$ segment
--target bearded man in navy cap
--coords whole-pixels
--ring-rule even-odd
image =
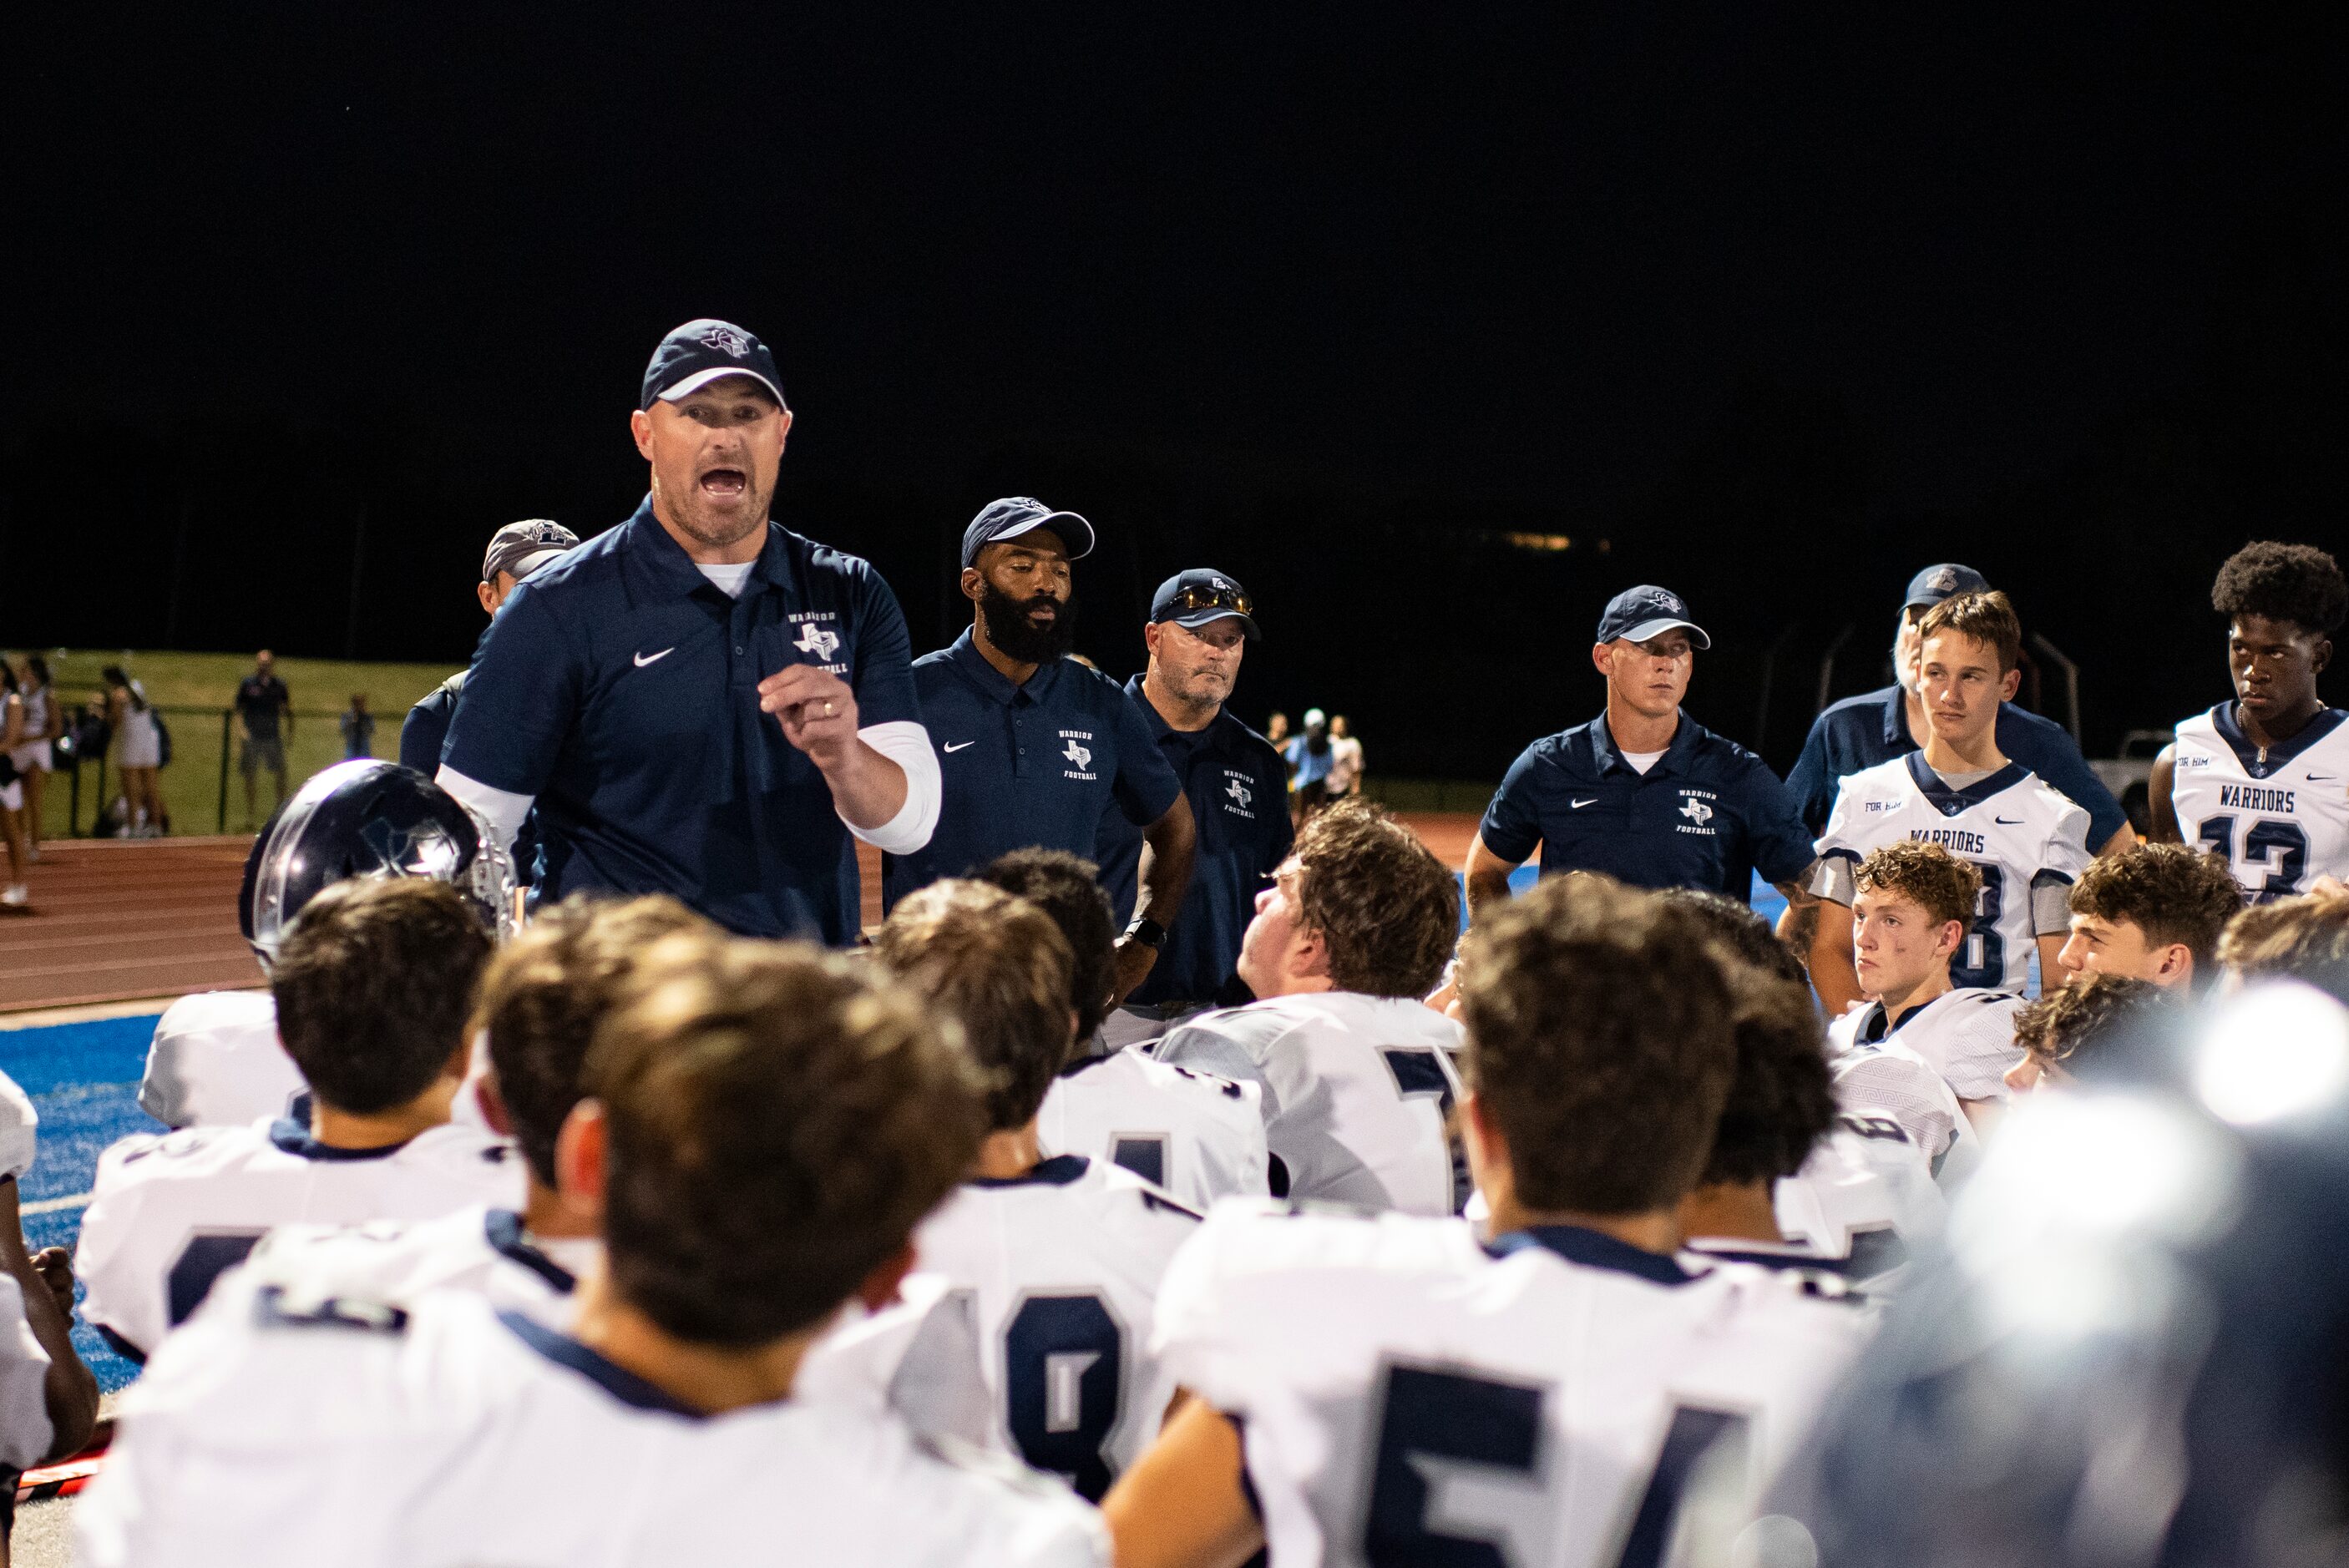
[[[1801,885],[1814,860],[1812,840],[1784,785],[1754,754],[1700,725],[1680,707],[1692,675],[1694,654],[1711,645],[1678,595],[1660,587],[1641,584],[1616,595],[1601,616],[1591,657],[1608,689],[1606,709],[1597,718],[1531,744],[1512,767],[1484,816],[1464,872],[1471,916],[1509,897],[1509,873],[1540,847],[1542,873],[1593,870],[1641,887],[1690,887],[1746,901],[1755,870],[1795,903],[1808,902]]]
[[[855,938],[858,885],[852,837],[902,854],[925,845],[936,818],[938,769],[914,693],[907,634],[895,594],[868,563],[780,527],[768,515],[792,415],[771,353],[755,336],[733,324],[703,318],[673,330],[647,365],[630,430],[650,470],[650,493],[629,520],[533,572],[492,617],[461,690],[437,778],[510,841],[534,801],[541,837],[541,899],[581,890],[671,893],[730,929],[756,937],[804,936],[840,945]]]

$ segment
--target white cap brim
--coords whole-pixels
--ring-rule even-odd
[[[1698,649],[1705,650],[1710,648],[1710,637],[1700,626],[1685,619],[1664,617],[1643,622],[1619,634],[1619,640],[1644,642],[1672,629],[1684,628],[1691,633],[1692,641]]]
[[[780,407],[786,406],[781,389],[758,372],[740,366],[711,368],[694,373],[658,395],[659,401],[674,402],[715,381],[735,376],[750,378],[766,387]]]
[[[1040,529],[1052,531],[1068,547],[1068,560],[1081,559],[1090,553],[1095,543],[1095,533],[1089,521],[1072,512],[1058,511],[989,535],[987,543],[1000,543]],[[1055,525],[1066,522],[1074,524],[1083,530],[1084,537],[1081,542],[1071,538],[1068,530]]]

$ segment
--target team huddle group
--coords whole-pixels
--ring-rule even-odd
[[[895,709],[870,703],[854,605],[777,616],[806,657],[784,686],[726,658],[759,639],[754,581],[803,592],[808,558],[678,572],[726,601],[616,638],[573,616],[599,580],[614,614],[658,615],[664,460],[647,436],[657,490],[629,537],[512,584],[439,744],[440,783],[378,763],[314,783],[254,848],[245,906],[269,991],[184,998],[159,1026],[140,1103],[176,1130],[127,1139],[102,1156],[74,1263],[88,1321],[144,1367],[74,1527],[88,1563],[489,1565],[738,1562],[1164,1565],[1857,1562],[1819,1470],[1857,1361],[1935,1274],[1952,1202],[1988,1170],[2017,1096],[2063,1100],[2131,1066],[2209,992],[2282,976],[2349,996],[2349,737],[2315,694],[2349,592],[2333,559],[2306,546],[2250,545],[2219,576],[2235,696],[2180,728],[2152,780],[2151,843],[2023,758],[2053,729],[2012,708],[2023,637],[2011,604],[1962,566],[1928,568],[1900,614],[1894,688],[1824,714],[1791,789],[1679,709],[1703,633],[1664,589],[1619,594],[1593,647],[1607,711],[1526,750],[1485,815],[1462,881],[1379,806],[1344,799],[1289,831],[1275,795],[1234,918],[1192,913],[1235,892],[1191,874],[1253,853],[1257,750],[1172,726],[1060,656],[1078,518],[1009,502],[965,544],[974,628]],[[620,808],[687,787],[610,694],[693,659],[750,717],[719,737],[651,734],[702,771],[829,790],[813,859],[722,812],[698,822],[758,875],[663,892],[625,883],[629,853],[672,877],[717,866]],[[73,1274],[47,1253],[0,1287],[0,1427],[15,1466],[78,1445],[91,1417],[86,1372],[57,1349]],[[1151,682],[1226,696],[1255,606],[1218,573],[1171,580],[1153,612]],[[648,372],[646,428],[728,431],[748,335],[694,323],[683,377]],[[889,851],[886,920],[852,948],[824,870],[853,834]],[[536,909],[518,926],[492,867],[516,835],[535,845]],[[1122,834],[1123,879],[1041,830],[1054,814]],[[772,482],[702,457],[698,506]],[[19,1092],[4,1150],[20,1173],[33,1156],[31,1106]],[[1790,900],[1775,931],[1744,900],[1755,871]],[[1114,746],[1171,759],[1166,780],[1106,763]],[[1514,892],[1509,874],[1538,848],[1547,876]],[[357,872],[304,892],[295,867]]]

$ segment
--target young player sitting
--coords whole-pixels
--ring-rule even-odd
[[[521,1154],[526,1188],[521,1210],[478,1203],[439,1218],[349,1227],[292,1225],[277,1228],[254,1249],[248,1269],[294,1292],[403,1305],[430,1289],[450,1284],[486,1292],[499,1305],[536,1310],[567,1296],[599,1249],[593,1216],[564,1198],[558,1187],[554,1148],[563,1125],[584,1094],[581,1075],[595,1028],[625,995],[639,958],[665,935],[715,928],[672,898],[650,896],[622,902],[569,900],[541,911],[531,924],[491,961],[481,983],[471,1031],[485,1036],[491,1069],[481,1087],[495,1125],[512,1138]]]
[[[922,1449],[899,1424],[864,1406],[793,1397],[802,1354],[852,1294],[885,1295],[911,1263],[911,1229],[967,1170],[983,1132],[982,1084],[916,998],[859,964],[802,947],[681,935],[647,954],[645,987],[603,1023],[586,1067],[590,1098],[568,1119],[554,1161],[563,1196],[599,1217],[607,1252],[579,1284],[577,1311],[560,1331],[464,1291],[433,1291],[407,1309],[296,1295],[242,1273],[157,1357],[129,1400],[109,1472],[81,1503],[78,1560],[89,1564],[444,1568],[523,1563],[605,1568],[658,1561],[1102,1565],[1106,1545],[1094,1515],[1061,1489],[961,1469]]]
[[[1474,1094],[1462,1108],[1471,1157],[1492,1212],[1489,1241],[1461,1221],[1224,1204],[1179,1256],[1160,1299],[1161,1342],[1194,1398],[1105,1501],[1122,1568],[1237,1563],[1267,1541],[1276,1563],[1652,1563],[1700,1518],[1678,1506],[1696,1477],[1726,1480],[1740,1516],[1749,1485],[1782,1456],[1858,1345],[1867,1318],[1843,1303],[1810,1298],[1794,1275],[1730,1264],[1695,1274],[1675,1259],[1680,1208],[1703,1168],[1735,1068],[1734,1022],[1740,1002],[1698,924],[1667,903],[1596,877],[1547,879],[1478,928],[1463,986]]]
[[[1920,689],[1929,732],[1923,749],[1845,778],[1825,831],[1810,892],[1822,899],[1807,966],[1831,1016],[1865,991],[1855,975],[1853,868],[1873,850],[1903,840],[1942,845],[1976,868],[1982,884],[1962,949],[1952,961],[1951,985],[2023,991],[2035,949],[2044,980],[2057,975],[2056,956],[2068,925],[2065,894],[2087,861],[2088,813],[1997,749],[1998,707],[2016,691],[2022,631],[2002,593],[1955,594],[1929,611],[1920,625]]]
[[[2314,893],[2278,900],[2247,908],[2233,919],[2220,937],[2217,954],[2230,985],[2240,986],[2262,977],[2291,978],[2316,987],[2349,1005],[2349,899],[2337,894]]]
[[[2015,1037],[2027,1054],[2007,1075],[2010,1089],[2018,1094],[2063,1088],[2083,1074],[2092,1077],[2104,1066],[2160,1027],[2164,1015],[2175,1011],[2175,993],[2152,981],[2115,974],[2091,974],[2041,996],[2018,1016]]]
[[[270,976],[283,1039],[313,1091],[312,1119],[129,1137],[101,1154],[78,1251],[87,1290],[83,1314],[126,1356],[143,1357],[195,1309],[222,1271],[243,1260],[264,1233],[281,1223],[430,1218],[482,1202],[510,1209],[523,1200],[522,1163],[508,1142],[476,1129],[450,1124],[450,1105],[468,1069],[467,1006],[492,945],[477,917],[446,884],[413,880],[344,882],[310,901],[282,947]]]
[[[1893,1120],[1842,1113],[1837,1104],[1816,1013],[1803,972],[1786,947],[1748,906],[1711,892],[1674,889],[1657,895],[1700,921],[1740,974],[1732,978],[1746,993],[1736,1030],[1738,1063],[1706,1170],[1681,1210],[1686,1251],[1702,1256],[1825,1269],[1856,1280],[1880,1281],[1941,1232],[1947,1204],[1921,1152]]]
[[[1157,1431],[1175,1389],[1149,1345],[1155,1292],[1174,1250],[1195,1230],[1199,1217],[1125,1169],[1078,1154],[1041,1155],[1035,1118],[1071,1042],[1069,946],[1040,910],[988,884],[949,879],[900,899],[876,940],[880,957],[896,976],[958,1024],[972,1058],[998,1085],[988,1099],[989,1128],[968,1181],[917,1232],[920,1266],[945,1275],[973,1298],[986,1382],[996,1398],[998,1446],[1071,1481],[1080,1494],[1095,1501]]]
[[[2083,872],[2069,892],[2070,933],[2057,956],[2069,983],[2098,974],[2122,975],[2189,992],[2204,989],[2217,978],[2216,950],[2220,933],[2243,906],[2243,896],[2224,859],[2196,847],[2175,844],[2142,844],[2096,859]]]
[[[2002,1075],[2013,1064],[2013,1018],[2022,1001],[2003,992],[1951,988],[1950,962],[1967,938],[1966,913],[1973,908],[1980,883],[1974,868],[1937,845],[1903,840],[1878,848],[1857,865],[1854,934],[1860,987],[1870,1000],[1828,1026],[1829,1056],[1838,1100],[1855,1118],[1889,1119],[1908,1136],[1945,1186],[1963,1178],[1980,1153],[1972,1118],[2005,1091]]]
[[[1123,1165],[1202,1212],[1221,1196],[1266,1194],[1268,1168],[1259,1087],[1155,1061],[1140,1048],[1096,1054],[1091,1049],[1114,980],[1114,930],[1110,904],[1090,863],[1066,851],[1030,848],[998,858],[976,877],[1036,904],[1060,930],[1072,949],[1077,1041],[1070,1061],[1049,1088],[1038,1118],[1040,1146],[1044,1154],[1077,1153]]]
[[[1454,877],[1410,830],[1368,802],[1350,799],[1319,814],[1302,830],[1244,936],[1237,971],[1259,1001],[1192,1017],[1153,1047],[1157,1059],[1261,1085],[1275,1194],[1431,1215],[1454,1214],[1462,1199],[1447,1124],[1460,1088],[1451,1055],[1459,1047],[1460,1026],[1417,1000],[1434,988],[1458,937],[1458,892]]]

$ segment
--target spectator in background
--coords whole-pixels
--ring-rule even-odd
[[[233,701],[242,738],[239,762],[246,805],[244,826],[249,830],[256,825],[255,772],[265,768],[274,777],[276,804],[282,805],[287,793],[287,772],[284,746],[293,728],[289,689],[274,673],[274,655],[267,648],[257,652],[254,672],[240,683]]]
[[[340,717],[339,723],[344,745],[345,760],[369,758],[373,757],[372,745],[376,724],[375,717],[368,710],[368,698],[363,692],[352,695],[349,707]]]
[[[39,863],[46,779],[55,769],[54,741],[64,733],[64,708],[56,696],[49,668],[40,655],[26,654],[18,668],[19,692],[25,706],[25,733],[10,754],[25,795],[25,820],[27,854],[30,863]]]
[[[130,679],[119,666],[109,665],[100,672],[107,686],[107,715],[111,735],[111,759],[119,774],[128,815],[120,826],[121,836],[138,838],[159,836],[163,820],[158,782],[162,747],[160,732],[141,685]]]
[[[5,832],[9,875],[5,890],[0,890],[0,905],[19,909],[28,902],[25,870],[28,858],[23,824],[25,794],[14,758],[25,734],[25,708],[15,671],[4,661],[0,661],[0,827]]]
[[[1290,724],[1285,712],[1276,710],[1269,715],[1264,732],[1267,740],[1278,748],[1284,748],[1291,737]]]
[[[1348,797],[1359,789],[1363,762],[1361,742],[1351,736],[1348,717],[1340,714],[1330,718],[1330,734],[1331,762],[1326,784],[1327,798],[1332,801]]]
[[[1289,739],[1283,754],[1289,773],[1294,819],[1299,826],[1327,801],[1327,781],[1333,758],[1325,716],[1319,707],[1308,709],[1303,717],[1304,732]]]

